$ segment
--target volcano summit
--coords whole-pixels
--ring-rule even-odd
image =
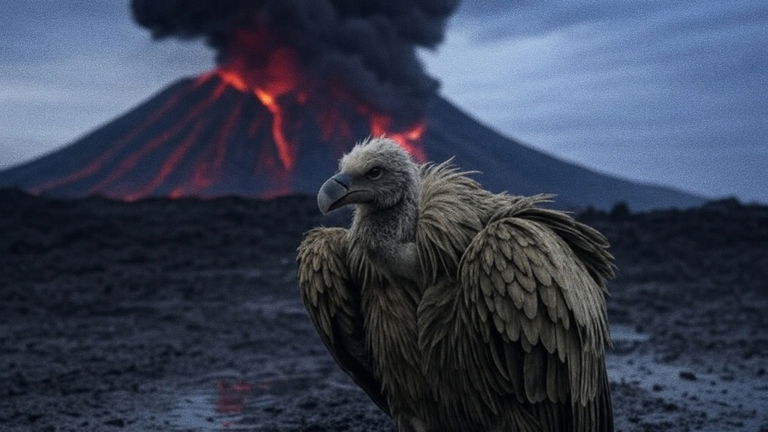
[[[489,189],[517,194],[556,193],[560,205],[608,207],[621,200],[638,209],[693,205],[703,202],[700,198],[666,188],[633,183],[593,172],[532,150],[481,125],[437,95],[438,82],[425,73],[416,55],[416,47],[432,48],[441,41],[446,20],[456,7],[457,0],[379,1],[364,2],[337,0],[283,1],[202,0],[197,2],[132,0],[134,18],[156,37],[202,38],[216,51],[218,66],[211,72],[176,82],[146,102],[68,146],[31,162],[0,172],[0,186],[18,187],[37,193],[71,197],[96,194],[129,201],[152,196],[168,197],[237,195],[263,198],[288,193],[313,193],[335,168],[337,159],[356,142],[370,135],[388,134],[420,161],[441,161],[454,156],[461,167],[482,172],[477,178]]]

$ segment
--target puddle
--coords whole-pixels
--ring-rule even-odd
[[[615,349],[606,357],[610,381],[626,383],[644,390],[674,406],[687,407],[697,411],[705,411],[710,418],[737,418],[749,430],[757,430],[768,422],[768,414],[764,413],[768,403],[768,381],[739,376],[724,378],[714,373],[705,373],[687,367],[661,363],[655,360],[651,353],[654,348],[636,349],[650,340],[650,335],[637,331],[634,327],[620,324],[612,324],[610,330]]]
[[[611,338],[614,343],[638,343],[647,341],[650,339],[650,335],[636,331],[634,328],[628,325],[620,324],[611,324],[610,328]]]
[[[239,424],[243,417],[244,412],[253,412],[255,408],[272,403],[279,398],[297,394],[318,378],[311,376],[297,375],[299,376],[268,376],[248,379],[229,376],[214,378],[201,383],[201,387],[179,396],[167,418],[172,430],[179,431],[191,430],[204,432],[225,430],[230,431],[240,430],[244,427]],[[252,422],[248,428],[252,430]]]
[[[325,372],[307,367],[301,375],[281,375],[278,370],[263,371],[259,376],[244,376],[235,371],[220,371],[204,377],[172,395],[172,409],[166,416],[171,431],[219,431],[252,430],[264,421],[263,414],[284,406],[286,401],[306,393],[314,387],[337,387],[341,390],[351,390],[348,383],[337,383]],[[702,372],[688,367],[660,363],[650,354],[640,354],[651,350],[633,350],[629,355],[614,351],[607,357],[608,373],[612,382],[625,383],[645,391],[652,396],[681,409],[705,413],[709,419],[732,419],[742,425],[745,430],[758,430],[768,422],[768,413],[763,412],[768,405],[768,380],[745,377],[722,377],[716,374]],[[613,325],[611,333],[616,344],[640,345],[649,342],[649,336],[627,326]],[[267,313],[293,309],[287,305],[281,305],[273,310],[259,305],[248,305]],[[705,427],[702,431],[713,432],[720,430]]]
[[[611,380],[633,385],[649,392],[654,396],[677,406],[689,407],[698,411],[706,411],[709,418],[731,418],[737,415],[739,421],[749,430],[757,430],[768,421],[765,410],[768,405],[768,382],[749,378],[732,378],[724,379],[714,374],[703,373],[684,367],[660,363],[654,360],[651,355],[633,355],[629,356],[609,355],[607,359],[608,373]]]
[[[261,298],[257,301],[247,302],[242,303],[241,307],[251,312],[267,318],[275,318],[279,315],[292,316],[302,319],[306,316],[306,310],[303,306],[297,299],[290,298],[267,297]]]
[[[614,354],[628,354],[634,352],[638,347],[646,342],[650,339],[650,335],[643,333],[637,331],[634,327],[621,324],[612,324],[610,327],[611,339],[613,344],[613,348],[610,352]]]

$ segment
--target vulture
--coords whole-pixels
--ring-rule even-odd
[[[491,193],[449,161],[438,164],[418,164],[392,139],[379,137],[366,139],[341,158],[338,172],[321,186],[317,199],[322,214],[346,205],[355,205],[350,228],[316,228],[306,233],[297,253],[299,290],[308,314],[335,361],[394,422],[399,432],[463,431],[600,432],[613,431],[612,408],[604,358],[610,339],[606,313],[606,282],[615,272],[606,237],[567,214],[541,205],[552,200],[550,194],[525,197]]]

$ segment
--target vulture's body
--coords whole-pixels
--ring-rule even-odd
[[[302,297],[317,330],[338,363],[397,424],[400,431],[561,431],[600,432],[613,430],[611,405],[603,351],[609,343],[605,301],[605,279],[613,274],[605,237],[561,212],[537,207],[546,196],[524,198],[490,193],[448,164],[418,166],[394,143],[385,139],[375,139],[359,145],[341,160],[340,173],[325,183],[317,199],[323,212],[347,204],[357,204],[351,228],[321,228],[310,231],[299,248],[299,280]]]

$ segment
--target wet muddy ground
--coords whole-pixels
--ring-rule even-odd
[[[303,231],[317,224],[340,224],[345,217],[319,218],[312,198],[290,197],[264,202],[238,199],[197,200],[150,200],[130,204],[97,199],[58,201],[33,197],[13,191],[1,191],[0,204],[0,431],[229,431],[393,431],[386,417],[339,371],[316,336],[300,302],[295,281],[294,251]],[[612,241],[621,271],[612,285],[609,310],[616,345],[608,360],[618,431],[768,431],[768,208],[721,201],[696,210],[632,214],[617,209],[612,213],[587,212],[580,217],[604,231]]]

